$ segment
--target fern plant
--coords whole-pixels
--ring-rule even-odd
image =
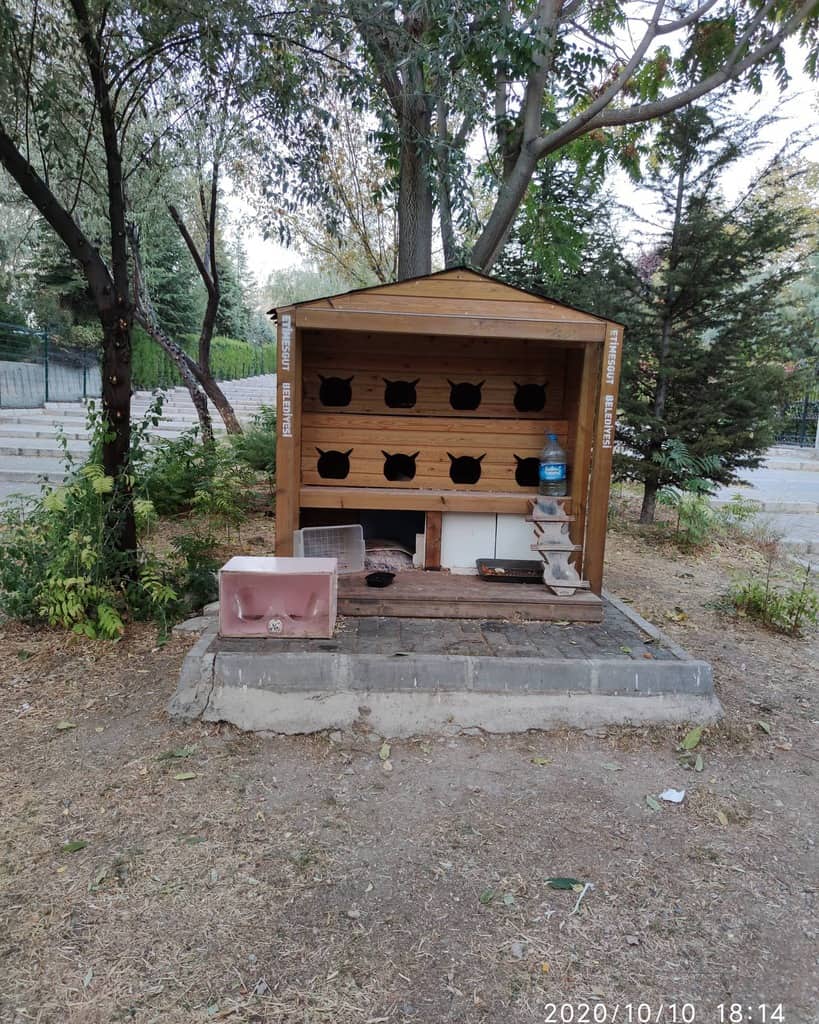
[[[117,639],[130,619],[154,619],[164,631],[169,623],[214,596],[213,538],[197,529],[197,542],[175,548],[171,556],[161,561],[140,549],[135,572],[132,558],[119,552],[115,542],[118,529],[116,483],[103,469],[99,457],[108,426],[93,407],[88,415],[91,428],[91,458],[78,467],[62,438],[67,481],[57,489],[44,484],[40,496],[0,506],[0,607],[7,616],[30,622],[44,622],[92,638]],[[136,492],[135,511],[139,529],[143,534],[157,518],[157,506],[148,495],[146,480],[173,479],[182,463],[181,449],[189,443],[187,439],[174,452],[173,467],[169,470],[148,446],[148,438],[161,406],[155,405],[136,428],[130,470],[122,484]],[[199,462],[186,482],[192,500],[198,486],[206,494],[214,468],[220,466],[214,493],[225,521],[238,523],[247,497],[248,482],[241,467],[232,478],[229,454],[222,453]],[[228,501],[232,480],[237,486],[232,509]]]

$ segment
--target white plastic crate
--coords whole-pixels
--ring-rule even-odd
[[[346,574],[362,572],[364,568],[365,550],[362,525],[353,525],[318,527],[309,527],[294,531],[294,557],[337,558],[338,574]]]

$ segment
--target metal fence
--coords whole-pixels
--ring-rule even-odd
[[[46,330],[39,331],[16,325],[0,322],[0,408],[28,408],[42,406],[45,402],[64,401],[78,401],[87,397],[98,397],[101,392],[101,378],[97,350],[71,347],[61,344]]]
[[[811,382],[806,387],[801,397],[785,406],[781,413],[779,429],[777,436],[777,443],[802,447],[819,447],[819,383]]]
[[[0,322],[0,408],[29,408],[42,406],[47,402],[72,402],[101,395],[100,350],[98,346],[80,347],[64,345],[53,331],[31,329],[23,326]],[[256,346],[230,339],[215,338],[212,356],[212,371],[217,382],[275,372],[275,345]],[[177,369],[161,349],[143,335],[141,344],[135,345],[132,355],[132,385],[134,389],[149,390],[179,386],[182,382]]]

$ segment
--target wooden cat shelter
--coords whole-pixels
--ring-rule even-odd
[[[621,325],[529,293],[468,269],[459,269],[278,308],[277,556],[293,554],[293,531],[303,526],[377,521],[377,532],[403,515],[422,539],[424,570],[399,573],[392,587],[378,591],[367,588],[360,577],[340,578],[339,613],[354,614],[601,620],[601,591],[615,416],[623,337]],[[568,455],[569,495],[557,501],[568,522],[573,562],[584,582],[569,596],[557,596],[541,585],[504,585],[461,574],[474,569],[475,557],[532,558],[531,500],[537,495],[537,461],[546,430],[556,434]]]

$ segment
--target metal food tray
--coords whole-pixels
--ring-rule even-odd
[[[543,562],[533,560],[497,559],[477,559],[476,564],[479,576],[484,580],[506,583],[543,583]]]

